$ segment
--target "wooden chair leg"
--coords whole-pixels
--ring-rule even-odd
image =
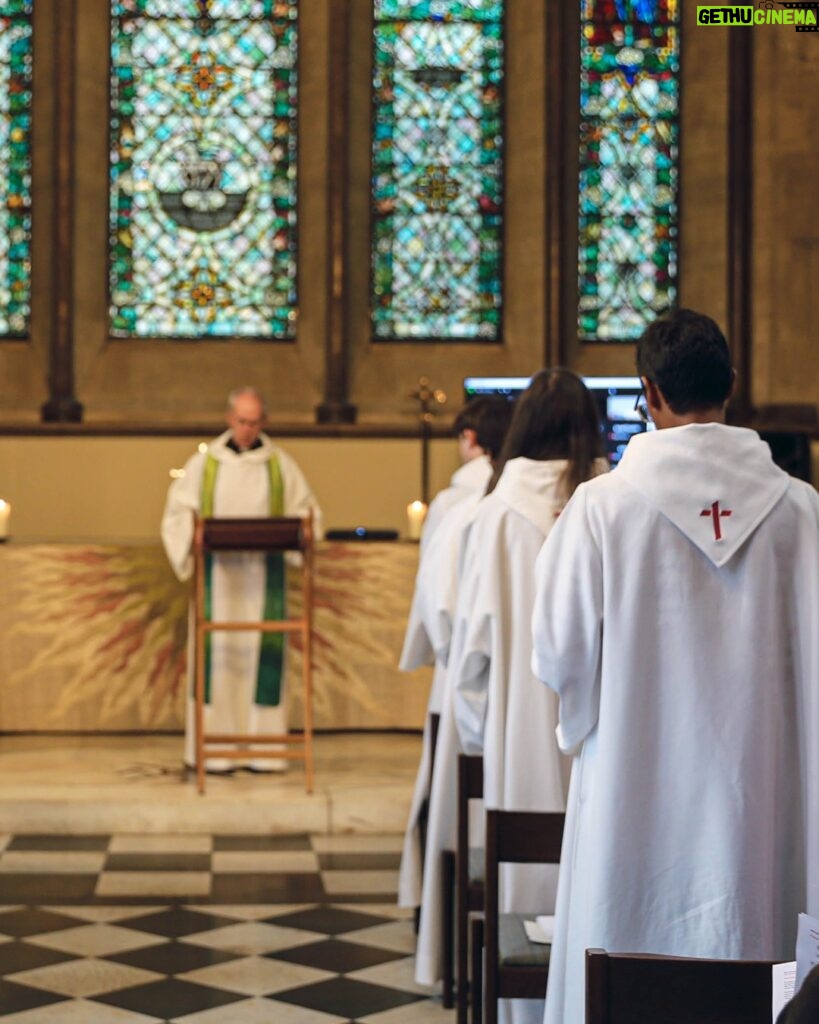
[[[455,855],[453,851],[445,850],[441,853],[442,861],[442,890],[441,894],[442,930],[442,995],[444,1008],[451,1009],[454,1005],[454,923]]]
[[[455,932],[456,954],[456,968],[455,972],[457,1024],[467,1024],[468,1018],[469,986],[468,976],[469,962],[469,916],[468,901],[460,891],[460,883],[456,888],[456,927]]]
[[[483,1012],[483,976],[484,920],[481,915],[474,915],[470,920],[471,966],[471,1024],[482,1024]]]

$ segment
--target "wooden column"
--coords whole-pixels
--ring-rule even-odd
[[[324,401],[315,408],[318,423],[355,423],[357,410],[348,400],[348,369],[349,347],[347,267],[348,229],[348,196],[349,180],[347,142],[348,138],[351,0],[328,0],[329,70],[328,74],[329,100],[327,229],[326,233],[328,266]]]
[[[753,133],[753,32],[730,31],[729,36],[728,172],[728,338],[737,375],[737,382],[730,408],[732,422],[747,422],[752,413],[751,390],[752,308]]]
[[[74,394],[73,253],[73,238],[75,79],[76,0],[58,0],[51,6],[55,25],[53,54],[56,88],[54,115],[54,165],[55,211],[53,275],[51,284],[53,312],[49,373],[49,400],[42,406],[41,415],[44,422],[78,422],[82,420],[83,408]]]
[[[568,363],[571,348],[565,335],[567,323],[564,277],[568,272],[566,263],[565,229],[567,198],[573,192],[565,187],[569,165],[575,162],[566,159],[568,135],[566,121],[570,90],[566,89],[567,67],[566,49],[567,35],[565,3],[550,3],[546,10],[546,239],[545,267],[546,271],[546,337],[544,347],[544,365],[551,366]]]

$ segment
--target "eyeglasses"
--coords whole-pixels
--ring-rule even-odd
[[[645,424],[651,421],[646,399],[644,386],[642,387],[637,395],[634,406],[634,410]]]

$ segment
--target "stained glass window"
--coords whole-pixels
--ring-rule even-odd
[[[374,0],[371,304],[375,339],[448,339],[500,340],[502,288],[503,164],[503,0]]]
[[[579,337],[587,341],[634,341],[654,318],[675,305],[678,249],[679,13],[679,0],[581,0],[580,168],[579,173]]]
[[[2,197],[0,204],[0,337],[15,338],[26,337],[29,331],[30,309],[31,177],[31,91],[32,49],[31,0],[7,0],[0,3],[0,193]]]
[[[110,215],[110,310],[112,335],[122,337],[244,337],[286,339],[294,337],[296,310],[296,110],[297,0],[113,0],[112,9]]]

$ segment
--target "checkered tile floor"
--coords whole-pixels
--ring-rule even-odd
[[[394,905],[400,837],[97,836],[15,836],[0,841],[0,1024],[330,1024],[355,1020],[379,1024],[451,1024],[452,1015],[413,982],[414,938],[411,919]]]

